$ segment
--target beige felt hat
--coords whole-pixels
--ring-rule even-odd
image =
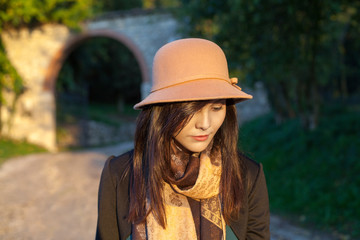
[[[135,109],[140,109],[147,105],[160,103],[205,100],[222,99],[233,99],[237,102],[252,98],[252,96],[242,91],[237,85],[237,78],[229,78],[228,69],[226,58],[224,53],[220,47],[214,43],[208,40],[195,38],[190,38],[173,41],[165,45],[158,50],[154,58],[153,65],[153,85],[150,94],[143,100],[134,106]]]

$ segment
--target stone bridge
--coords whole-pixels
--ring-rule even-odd
[[[80,44],[87,39],[95,37],[106,37],[114,39],[126,46],[134,55],[141,69],[142,81],[141,91],[143,96],[149,91],[151,80],[150,71],[154,54],[163,45],[178,38],[177,30],[178,24],[174,18],[168,12],[136,11],[130,11],[103,15],[92,20],[81,23],[81,32],[74,32],[63,25],[49,24],[33,29],[8,30],[2,33],[1,37],[9,59],[25,83],[26,89],[17,102],[15,113],[11,119],[9,109],[2,109],[2,122],[11,122],[10,126],[6,124],[1,133],[15,139],[24,139],[30,142],[43,146],[52,151],[56,151],[56,126],[54,86],[59,72],[67,56]],[[7,98],[11,101],[11,94],[7,93]]]

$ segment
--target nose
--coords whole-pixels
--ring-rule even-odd
[[[198,112],[195,114],[196,120],[195,127],[202,130],[206,130],[211,126],[211,122],[209,114],[205,109],[202,109],[202,110]]]

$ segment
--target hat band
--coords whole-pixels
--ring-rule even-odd
[[[150,93],[154,93],[154,92],[158,91],[172,87],[176,86],[181,85],[192,82],[204,80],[208,80],[209,78],[197,78],[199,79],[195,79],[182,82],[170,85],[157,89],[151,91]],[[219,80],[224,81],[229,84],[241,90],[241,88],[240,87],[236,85],[237,81],[237,78],[230,78],[231,84],[228,80],[220,78],[210,78],[211,79]]]

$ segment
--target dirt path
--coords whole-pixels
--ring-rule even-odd
[[[99,179],[104,162],[109,155],[116,155],[132,148],[132,143],[124,143],[118,145],[89,151],[61,153],[55,154],[37,154],[13,159],[3,164],[0,168],[0,240],[69,240],[94,239],[97,214],[97,195]],[[292,226],[275,216],[271,218],[272,240],[298,240],[331,239],[322,235],[317,235],[310,231]]]

